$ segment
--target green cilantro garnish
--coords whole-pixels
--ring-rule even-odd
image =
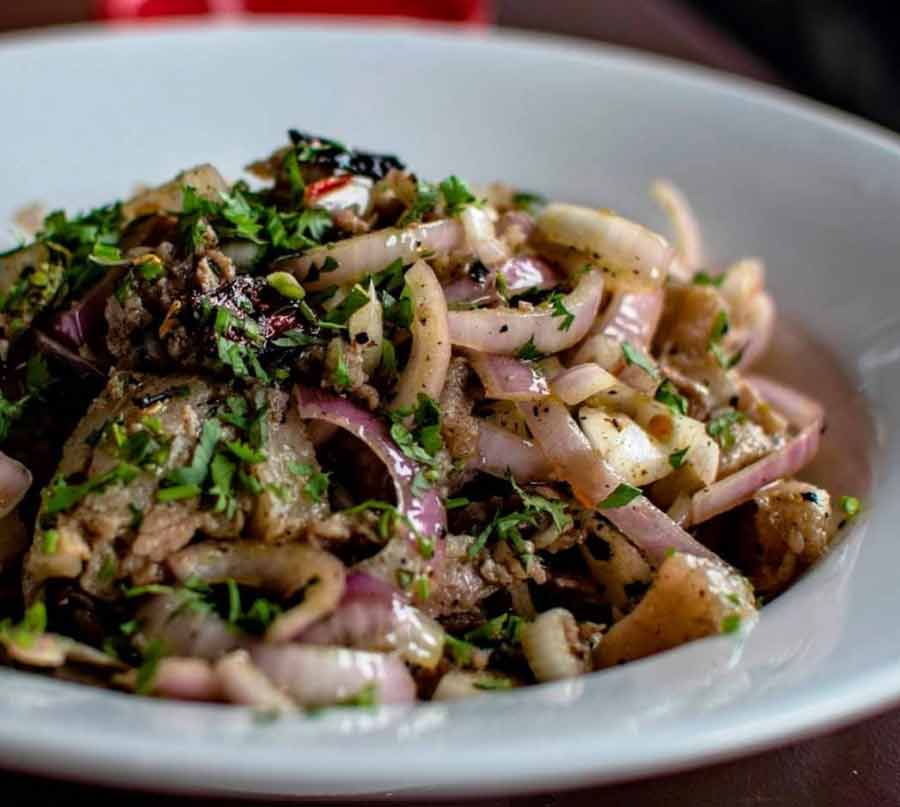
[[[562,317],[562,322],[558,325],[558,330],[563,331],[568,331],[575,319],[575,315],[567,309],[564,303],[564,297],[560,292],[555,292],[550,296],[549,301],[553,310],[553,318]]]
[[[326,473],[316,470],[310,463],[288,462],[288,469],[293,473],[307,479],[303,489],[306,496],[313,502],[320,502],[328,490],[330,473]]]
[[[854,496],[840,496],[839,505],[844,513],[851,518],[857,515],[861,509],[861,503],[859,499]]]
[[[46,501],[45,509],[46,515],[52,515],[68,510],[91,493],[100,491],[108,486],[117,482],[127,483],[131,481],[140,473],[140,469],[127,463],[120,463],[107,471],[79,484],[71,485],[59,478],[51,484]]]
[[[732,447],[735,442],[735,437],[733,429],[734,425],[745,420],[745,416],[740,412],[734,409],[728,408],[710,419],[707,424],[707,433],[719,443],[720,447],[726,450]]]
[[[531,213],[535,208],[546,204],[546,198],[540,194],[524,191],[519,191],[513,195],[512,199],[514,207]]]
[[[728,317],[726,312],[722,310],[717,315],[712,327],[708,343],[708,349],[713,355],[720,366],[724,369],[729,369],[735,366],[740,360],[744,351],[739,351],[732,356],[728,356],[723,347],[722,342],[723,338],[729,331],[730,327]]]
[[[537,349],[534,340],[533,334],[516,352],[516,357],[525,361],[536,361],[544,358],[544,354]]]
[[[445,501],[445,509],[450,510],[465,507],[471,503],[471,500],[466,497],[457,497],[455,498],[450,498]]]
[[[287,299],[297,301],[302,300],[305,296],[305,289],[293,275],[287,272],[281,271],[277,271],[269,274],[266,278],[267,284],[281,295]]]
[[[154,640],[149,642],[143,652],[143,661],[137,671],[135,690],[138,694],[149,694],[152,690],[156,679],[159,663],[163,656],[163,648],[162,643],[158,640]]]
[[[339,344],[338,349],[336,362],[331,374],[331,379],[334,387],[338,390],[344,390],[352,387],[352,380],[349,373],[349,368],[344,357],[343,346]]]
[[[200,487],[205,480],[216,447],[222,436],[222,427],[220,421],[216,418],[210,418],[204,422],[199,441],[195,447],[190,466],[174,469],[166,475],[165,480],[171,485]]]
[[[698,271],[693,277],[692,282],[696,285],[704,285],[718,287],[722,285],[726,277],[725,272],[719,275],[713,276],[704,271]]]
[[[46,554],[55,554],[58,548],[60,537],[58,531],[54,529],[48,529],[43,534],[41,546],[42,551]]]
[[[597,509],[613,509],[625,506],[638,497],[642,495],[641,489],[630,485],[626,483],[620,483],[613,492],[597,505]]]
[[[336,706],[343,707],[366,708],[373,708],[378,705],[379,700],[377,686],[373,683],[367,683],[360,691],[353,695],[337,702]]]
[[[646,354],[635,347],[627,340],[622,343],[623,354],[627,364],[637,366],[654,380],[659,379],[659,371]]]
[[[418,181],[415,199],[409,208],[397,222],[398,226],[404,226],[416,222],[421,221],[424,216],[434,210],[439,200],[439,196],[438,189],[431,183],[420,179]]]
[[[549,515],[558,533],[568,529],[572,524],[572,519],[566,512],[566,503],[560,500],[552,500],[536,494],[528,493],[518,485],[512,474],[508,473],[507,478],[514,490],[520,497],[528,513],[545,513]]]
[[[674,414],[687,416],[688,410],[688,400],[683,396],[679,394],[673,384],[666,378],[657,389],[654,398],[658,401],[664,404],[670,408]]]
[[[446,633],[444,647],[453,662],[457,665],[462,667],[466,667],[472,664],[475,654],[478,648],[473,644],[469,642],[455,637]]]
[[[741,623],[741,615],[733,613],[724,617],[721,624],[721,632],[725,634],[731,634],[735,633],[740,629]]]
[[[514,683],[512,679],[506,676],[490,675],[479,679],[474,682],[473,686],[478,689],[488,691],[508,690],[514,688]]]
[[[451,176],[440,183],[439,188],[446,205],[446,211],[448,216],[455,216],[467,205],[471,204],[477,201],[466,182],[455,176]]]
[[[689,446],[673,452],[669,455],[669,463],[672,468],[676,470],[682,466],[685,460],[686,455],[690,449]]]
[[[509,612],[505,612],[468,632],[464,636],[465,641],[476,646],[491,646],[502,643],[516,644],[520,642],[522,629],[524,622],[521,618]]]
[[[369,296],[365,289],[359,285],[355,285],[343,300],[324,317],[322,321],[332,324],[339,325],[344,325],[355,312],[370,302]]]

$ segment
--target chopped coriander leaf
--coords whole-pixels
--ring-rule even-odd
[[[214,507],[214,512],[224,512],[229,519],[235,514],[237,507],[237,502],[233,494],[233,479],[238,466],[222,453],[217,453],[213,458],[210,465],[210,475],[213,485],[208,492],[217,498]]]
[[[294,149],[288,149],[282,161],[282,168],[287,178],[291,191],[291,201],[293,206],[297,207],[302,203],[305,192],[305,184],[299,167],[297,153]]]
[[[511,678],[497,675],[489,675],[481,678],[474,682],[474,687],[481,690],[492,691],[513,689],[514,683]]]
[[[42,551],[46,554],[55,554],[58,548],[59,541],[60,537],[58,531],[54,529],[49,529],[44,532],[41,545]]]
[[[104,582],[110,582],[114,580],[118,571],[118,563],[115,554],[107,554],[104,559],[97,576],[99,581]]]
[[[415,594],[419,601],[423,602],[427,601],[430,595],[430,583],[427,576],[422,575],[416,578],[414,585]]]
[[[322,322],[334,324],[344,325],[354,313],[370,302],[369,296],[365,289],[356,284],[350,291],[345,298],[324,317]]]
[[[152,583],[146,585],[128,588],[123,591],[125,598],[130,599],[143,596],[150,594],[171,594],[174,589],[170,586]]]
[[[718,287],[722,285],[726,277],[725,272],[719,275],[713,276],[704,271],[698,271],[693,277],[692,282],[696,285],[705,285]]]
[[[686,455],[690,449],[690,446],[672,452],[669,456],[669,463],[672,468],[676,470],[682,466],[685,460]]]
[[[445,509],[448,510],[457,509],[468,506],[472,501],[466,497],[457,497],[455,498],[450,498],[445,501]]]
[[[724,617],[721,624],[721,632],[725,634],[731,634],[735,633],[740,629],[741,623],[741,615],[734,613]]]
[[[444,647],[453,662],[459,666],[464,667],[471,665],[475,654],[478,648],[471,643],[446,634]]]
[[[730,408],[723,411],[709,420],[707,424],[707,433],[717,441],[722,448],[727,450],[733,446],[736,438],[733,429],[734,425],[745,420],[745,416],[739,411]]]
[[[348,389],[352,387],[352,380],[349,373],[349,368],[345,360],[342,346],[339,346],[338,354],[336,362],[331,374],[334,387],[338,390]]]
[[[404,590],[409,589],[413,582],[414,576],[411,571],[404,569],[398,569],[396,572],[396,577],[398,584]]]
[[[182,484],[158,489],[156,495],[156,501],[163,503],[184,500],[198,496],[201,492],[200,486],[195,484]]]
[[[424,216],[433,211],[438,202],[439,196],[438,188],[431,183],[420,179],[417,185],[416,195],[411,205],[399,220],[397,224],[402,227],[415,222],[421,221]]]
[[[839,504],[842,510],[847,516],[852,517],[856,516],[861,511],[861,503],[859,499],[854,496],[840,496]]]
[[[266,457],[265,453],[255,449],[247,444],[240,441],[229,441],[225,443],[228,450],[238,459],[248,464],[257,464],[265,461]]]
[[[620,483],[613,492],[597,505],[597,509],[613,509],[625,506],[638,497],[642,495],[641,489],[630,485],[626,483]]]
[[[408,286],[404,286],[399,298],[395,298],[389,291],[382,291],[382,302],[384,319],[400,328],[409,329],[412,323],[413,312],[412,297]]]
[[[163,656],[163,650],[162,643],[158,640],[154,640],[148,643],[143,653],[143,661],[137,671],[135,690],[138,694],[149,694],[153,689],[160,660]]]
[[[382,370],[389,379],[397,375],[397,363],[395,347],[389,339],[385,339],[382,343],[381,362],[380,366]],[[0,431],[0,440],[2,440],[2,431]]]
[[[729,332],[729,322],[727,313],[723,310],[720,310],[717,315],[713,323],[709,339],[710,344],[720,341]]]
[[[533,335],[516,351],[516,357],[525,361],[537,361],[545,356],[536,348]]]
[[[659,378],[659,371],[648,356],[642,351],[634,347],[630,342],[626,340],[622,344],[623,353],[627,364],[637,366],[653,379],[655,380]]]
[[[455,176],[451,176],[440,183],[439,188],[445,202],[447,215],[452,216],[457,215],[464,207],[477,201],[466,182]]]
[[[234,624],[240,619],[242,613],[241,598],[240,591],[238,585],[234,579],[228,578],[226,583],[228,594],[228,614],[227,618],[229,623]]]
[[[200,487],[205,479],[216,447],[222,435],[222,427],[220,421],[216,418],[212,418],[204,422],[199,441],[195,447],[190,466],[174,469],[167,474],[166,481],[177,486],[191,486]]]
[[[561,331],[568,331],[575,319],[575,315],[567,309],[563,301],[564,299],[563,295],[559,292],[555,292],[548,298],[552,306],[554,318],[561,317],[562,319],[557,329]]]
[[[91,493],[99,491],[116,482],[130,482],[140,473],[139,469],[127,463],[119,463],[117,466],[80,484],[70,485],[60,478],[51,484],[45,507],[46,514],[51,515],[68,510]]]
[[[336,706],[345,707],[368,708],[372,708],[378,705],[379,700],[377,686],[373,683],[368,683],[360,691],[353,695],[337,702]]]
[[[305,463],[292,462],[288,462],[288,469],[293,473],[299,476],[307,478],[306,482],[303,489],[306,496],[311,500],[315,502],[320,502],[328,490],[330,473],[324,473],[315,469],[312,465]]]
[[[27,359],[26,368],[26,387],[29,394],[34,395],[40,394],[44,390],[53,382],[53,378],[51,374],[45,357],[41,354],[35,353]]]
[[[29,401],[29,396],[25,396],[16,401],[10,401],[0,392],[0,444],[5,440],[13,423],[20,419],[24,411],[25,404]]]
[[[678,393],[674,385],[666,378],[657,389],[654,398],[658,401],[664,404],[670,408],[674,414],[687,415],[688,411],[688,402],[686,398]]]
[[[520,641],[523,619],[511,613],[507,612],[489,620],[480,626],[466,633],[463,638],[468,642],[478,646],[489,646],[504,642],[515,644]]]
[[[274,346],[285,348],[300,348],[309,346],[315,344],[318,340],[314,337],[298,329],[293,329],[283,333],[277,338],[271,341]]]
[[[524,191],[519,191],[513,195],[512,201],[514,206],[518,209],[530,212],[536,207],[546,204],[546,198],[540,194]]]
[[[538,513],[545,513],[550,516],[558,533],[566,529],[572,525],[572,519],[566,512],[566,503],[560,500],[555,501],[536,494],[528,493],[518,485],[512,474],[508,472],[508,479],[514,490],[520,497],[527,511]]]

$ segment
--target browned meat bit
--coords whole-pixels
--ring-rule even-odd
[[[496,590],[496,586],[479,574],[466,552],[473,539],[469,536],[459,535],[448,535],[445,540],[445,559],[433,583],[433,593],[424,608],[431,615],[444,617],[449,615],[476,612],[480,602]]]
[[[666,559],[658,570],[650,589],[635,609],[610,629],[600,642],[594,654],[595,664],[600,667],[607,667],[651,655],[693,640],[721,633],[733,633],[756,619],[753,590],[748,581],[724,563],[681,553],[675,553]]]
[[[489,557],[483,560],[479,567],[479,571],[483,578],[490,583],[506,587],[516,581],[533,580],[540,585],[547,581],[547,574],[542,563],[538,557],[534,555],[534,546],[531,541],[523,540],[520,554],[516,554],[507,542],[498,542],[493,548]]]
[[[380,400],[378,391],[368,383],[368,375],[364,367],[364,345],[355,343],[349,344],[340,337],[335,337],[329,343],[326,351],[324,372],[322,378],[322,386],[340,392],[347,392],[364,401],[371,410],[376,410]]]
[[[754,584],[761,593],[774,594],[784,589],[799,574],[818,560],[826,551],[836,530],[829,493],[825,490],[797,480],[784,480],[775,482],[759,490],[754,498],[756,511],[745,542],[745,560]]]
[[[621,533],[610,525],[599,523],[593,528],[589,537],[579,548],[593,579],[601,589],[605,598],[613,608],[613,617],[618,618],[629,611],[644,594],[649,586],[652,578],[651,568],[639,550]]]
[[[708,352],[710,340],[717,319],[723,311],[728,315],[729,306],[722,296],[714,287],[707,285],[689,285],[683,286],[671,285],[666,287],[664,308],[655,340],[664,353],[702,355]]]
[[[454,357],[450,363],[446,382],[440,398],[442,434],[448,450],[452,458],[461,459],[476,454],[479,434],[478,420],[472,416],[473,400],[468,388],[470,375],[467,361],[461,357]]]
[[[209,537],[236,538],[243,533],[269,542],[296,539],[310,523],[326,516],[329,507],[314,483],[321,474],[312,449],[285,393],[272,389],[235,394],[226,384],[213,384],[192,376],[149,377],[121,373],[114,376],[66,444],[56,478],[45,494],[25,571],[25,593],[31,597],[44,580],[55,577],[80,578],[82,588],[99,597],[113,596],[117,580],[145,581],[158,575],[157,565],[201,533]]]

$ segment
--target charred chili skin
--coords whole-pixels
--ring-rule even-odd
[[[353,174],[368,177],[376,181],[383,179],[390,170],[405,170],[405,165],[395,155],[379,154],[356,150],[349,150],[337,142],[293,129],[288,132],[292,143],[297,148],[304,146],[315,146],[315,153],[307,157],[303,162],[338,171],[342,171]]]

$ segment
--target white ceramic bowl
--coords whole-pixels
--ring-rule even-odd
[[[280,143],[288,126],[334,135],[360,146],[396,151],[425,176],[510,180],[556,197],[614,207],[662,227],[645,194],[653,177],[667,175],[683,186],[697,206],[713,256],[763,255],[782,310],[804,322],[835,354],[855,389],[863,389],[877,424],[876,440],[869,439],[862,407],[820,348],[798,347],[792,332],[783,332],[775,349],[786,374],[832,401],[829,448],[819,465],[850,493],[867,488],[867,458],[875,458],[865,514],[832,555],[762,614],[761,622],[742,649],[726,638],[704,641],[655,658],[578,680],[460,703],[257,724],[241,709],[150,701],[0,669],[0,761],[3,765],[134,786],[296,795],[423,791],[479,793],[561,787],[626,778],[710,762],[823,729],[886,706],[900,695],[900,566],[897,427],[900,420],[900,266],[900,150],[892,137],[822,107],[746,83],[622,51],[508,35],[462,36],[440,30],[276,26],[104,33],[88,29],[0,43],[0,221],[25,202],[39,200],[76,209],[128,193],[135,181],[162,181],[183,167],[209,159],[234,176],[248,159]]]

